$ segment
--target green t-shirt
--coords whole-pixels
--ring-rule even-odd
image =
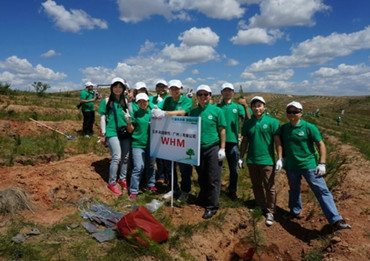
[[[186,111],[187,116],[189,114],[192,107],[192,99],[182,94],[180,98],[177,102],[175,102],[172,96],[167,96],[163,101],[158,104],[158,108],[159,108],[165,111],[175,111],[182,110]]]
[[[134,112],[138,110],[140,108],[138,104],[135,99],[134,100],[133,99],[131,103],[132,107],[132,111]],[[151,98],[154,96],[149,96],[149,104],[148,106],[150,110],[154,108],[154,104],[151,102]]]
[[[226,134],[226,142],[237,143],[238,143],[238,139],[239,127],[240,117],[244,119],[245,115],[245,111],[244,107],[239,104],[232,102],[228,104],[225,104],[223,100],[220,104],[216,105],[223,110],[226,122],[226,128],[225,126]]]
[[[132,134],[132,148],[148,148],[150,144],[149,145],[150,134],[149,136],[150,127],[151,111],[148,107],[146,111],[140,108],[132,113],[131,112],[132,119],[132,123],[134,127],[134,130]]]
[[[94,98],[94,93],[93,91],[89,91],[86,89],[85,89],[80,92],[80,100],[90,100]],[[82,111],[93,111],[95,110],[94,106],[94,102],[90,102],[82,104],[82,108],[81,106]]]
[[[220,142],[219,131],[219,127],[226,127],[226,123],[224,114],[221,109],[215,105],[207,103],[204,108],[199,106],[190,111],[190,116],[201,117],[201,148],[207,148],[216,144]]]
[[[102,115],[105,114],[106,116],[106,132],[105,136],[108,137],[112,137],[117,136],[117,127],[115,121],[113,108],[109,109],[108,114],[106,109],[107,99],[103,99],[100,104],[98,109],[98,113]],[[117,115],[117,119],[118,127],[127,126],[127,123],[125,119],[124,113],[121,106],[115,98],[114,103],[114,105],[116,109]]]
[[[284,168],[287,170],[303,170],[312,169],[316,168],[317,164],[316,152],[315,147],[315,143],[322,140],[321,134],[316,126],[301,119],[299,123],[294,127],[290,122],[285,124],[281,126],[280,133],[281,139],[282,137],[283,151],[285,160],[285,164]]]
[[[273,118],[266,114],[263,114],[258,120],[253,114],[250,120],[244,120],[241,133],[243,137],[247,137],[248,141],[248,147],[247,158],[246,162],[249,164],[266,165],[274,165],[274,136],[279,135],[279,128],[280,124],[277,119]]]
[[[159,101],[158,103],[158,95],[154,96],[150,96],[149,98],[149,102],[153,104],[154,105],[156,105],[160,103]],[[170,95],[166,94],[164,98],[162,98],[161,102],[162,101]]]

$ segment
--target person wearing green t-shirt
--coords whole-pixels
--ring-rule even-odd
[[[146,172],[144,176],[146,177],[148,189],[151,192],[155,192],[158,190],[155,186],[155,173],[154,166],[155,158],[150,157],[150,143],[149,138],[151,111],[149,107],[149,98],[147,94],[143,93],[140,93],[136,95],[135,99],[139,107],[138,109],[131,113],[131,115],[126,117],[127,124],[127,128],[132,134],[131,142],[132,152],[133,166],[130,183],[130,194],[129,199],[132,201],[136,200],[139,190],[140,181],[143,173]]]
[[[127,87],[127,82],[121,78],[117,77],[112,80],[110,90],[110,94],[109,98],[104,99],[100,104],[98,111],[101,116],[101,129],[102,135],[101,140],[103,143],[107,143],[112,157],[110,164],[109,171],[108,188],[114,193],[120,195],[123,193],[117,185],[117,183],[121,185],[123,189],[128,189],[126,178],[130,152],[130,147],[131,141],[130,137],[119,138],[116,130],[127,125],[125,114],[128,113],[127,101],[124,94]],[[117,174],[119,167],[120,169],[119,177],[117,181]]]
[[[137,94],[143,93],[147,94],[149,98],[149,93],[146,84],[143,82],[136,82],[134,86],[133,95],[133,96],[128,105],[130,109],[130,113],[139,109],[139,105],[137,103],[135,98]],[[152,109],[153,107],[153,106],[150,100],[149,101],[149,108]]]
[[[201,117],[201,129],[200,140],[201,144],[200,161],[200,165],[195,168],[198,174],[198,181],[200,189],[197,201],[199,205],[205,208],[205,211],[202,217],[204,219],[208,219],[215,215],[219,208],[219,199],[221,187],[221,172],[222,162],[225,157],[225,147],[226,133],[225,129],[226,125],[225,117],[223,111],[215,105],[209,103],[212,93],[210,87],[207,85],[199,85],[196,91],[196,94],[199,106],[191,110],[190,116]]]
[[[237,200],[237,193],[238,171],[239,149],[239,143],[240,121],[245,119],[246,111],[248,110],[248,106],[244,107],[241,105],[233,102],[234,92],[234,86],[230,83],[224,83],[221,90],[222,100],[217,106],[222,109],[225,116],[226,122],[226,145],[225,149],[229,170],[229,177],[228,196],[233,200]]]
[[[253,111],[253,114],[250,120],[244,121],[241,133],[243,137],[240,150],[240,162],[243,162],[243,158],[248,146],[247,158],[246,160],[253,187],[253,191],[257,208],[260,208],[266,214],[266,225],[271,226],[274,221],[274,215],[276,206],[275,175],[274,161],[275,162],[274,146],[278,155],[278,159],[282,159],[282,151],[281,142],[279,134],[279,130],[280,124],[278,120],[267,115],[265,111],[266,107],[266,103],[263,97],[259,96],[256,96],[251,99],[251,107]],[[276,170],[280,171],[282,166],[279,164]]]
[[[289,205],[290,213],[284,217],[287,219],[300,218],[302,209],[301,192],[301,178],[303,176],[314,193],[328,222],[332,225],[334,229],[342,229],[351,228],[339,214],[332,195],[326,184],[325,180],[322,176],[326,175],[326,147],[323,141],[320,133],[316,125],[307,122],[301,118],[303,114],[303,107],[300,102],[293,101],[286,105],[286,111],[289,122],[281,126],[280,133],[282,141],[284,154],[284,169],[286,170],[289,186]],[[317,158],[316,147],[319,154]]]
[[[169,96],[168,91],[168,82],[163,79],[159,79],[155,84],[155,88],[157,95],[149,97],[149,101],[153,106],[157,105],[167,97]],[[157,158],[156,161],[157,170],[156,177],[157,182],[161,184],[166,183],[169,179],[171,172],[170,166],[167,166],[166,161],[163,159]]]
[[[82,131],[86,138],[93,134],[93,127],[95,120],[95,110],[94,103],[98,98],[98,97],[94,91],[93,92],[94,84],[89,81],[85,83],[85,89],[80,92],[80,103],[83,116],[83,122]]]
[[[166,97],[162,102],[158,104],[157,108],[152,110],[152,114],[154,117],[173,116],[184,116],[188,115],[192,107],[192,99],[183,94],[183,86],[181,80],[171,80],[168,84],[170,96]],[[182,163],[177,163],[180,169],[181,175],[181,183],[179,188],[176,170],[174,167],[174,181],[173,179],[174,186],[173,191],[171,190],[163,196],[165,199],[174,196],[178,196],[177,201],[181,203],[186,203],[191,189],[191,184],[192,166],[188,164]],[[165,164],[170,167],[169,173],[171,173],[171,161],[167,160]],[[171,174],[168,181],[171,185]]]

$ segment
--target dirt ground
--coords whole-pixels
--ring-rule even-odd
[[[346,175],[345,180],[332,191],[340,213],[353,228],[334,232],[327,223],[315,201],[304,205],[304,219],[289,221],[284,220],[282,216],[288,209],[288,187],[284,173],[278,174],[276,180],[278,192],[276,222],[270,227],[266,227],[263,221],[257,227],[262,231],[266,245],[265,253],[260,260],[301,260],[302,253],[308,253],[317,246],[323,246],[319,239],[327,235],[331,240],[326,247],[324,260],[370,260],[370,217],[369,202],[370,162],[364,159],[358,151],[350,145],[338,144],[340,149],[335,152],[341,155],[347,155],[348,159],[343,169]],[[99,156],[92,154],[65,157],[64,160],[27,166],[0,167],[0,190],[13,186],[20,188],[27,192],[35,208],[34,212],[24,211],[18,214],[31,220],[44,225],[50,225],[61,221],[66,214],[77,212],[77,204],[81,198],[96,198],[104,202],[110,202],[117,197],[106,188],[106,180],[108,175],[109,155]],[[247,208],[221,208],[218,215],[225,214],[225,220],[220,226],[210,228],[192,236],[183,243],[186,251],[198,260],[238,260],[234,253],[234,248],[246,234],[250,225],[248,221],[250,215]],[[173,224],[195,224],[202,221],[201,217],[203,209],[195,205],[165,209],[171,215]],[[23,122],[4,120],[0,120],[0,135],[12,135],[16,133],[22,135],[32,133],[39,134],[46,130],[30,122]],[[68,123],[64,122],[52,126],[64,132],[72,132],[81,127],[73,122]],[[10,221],[8,216],[0,216],[0,231],[4,230]],[[308,186],[304,182],[302,190],[303,196],[308,195]],[[179,257],[178,249],[169,249],[174,257]],[[334,137],[330,137],[330,142],[339,143]]]

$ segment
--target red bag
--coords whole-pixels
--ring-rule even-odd
[[[149,238],[159,243],[164,241],[168,239],[169,234],[165,227],[160,223],[154,217],[144,206],[140,206],[135,210],[122,217],[117,224],[117,229],[121,236],[126,237],[132,234],[138,241],[144,245],[147,245],[146,241],[140,237],[136,229],[141,229]]]

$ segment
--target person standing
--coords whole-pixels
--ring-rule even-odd
[[[147,185],[150,192],[155,192],[158,190],[155,186],[155,173],[154,166],[155,158],[150,157],[150,144],[149,137],[151,113],[149,106],[149,98],[147,94],[143,93],[138,93],[135,98],[137,104],[140,107],[130,115],[127,112],[126,117],[127,127],[128,131],[132,133],[132,150],[133,168],[130,183],[130,194],[129,199],[133,201],[136,200],[139,190],[140,180],[145,169],[146,172]]]
[[[136,98],[135,100],[136,95],[141,94],[139,93],[144,93],[148,95],[149,97],[149,93],[146,84],[143,82],[136,82],[134,86],[133,95],[133,96],[130,100],[130,102],[128,106],[130,107],[130,112],[133,111],[135,111],[139,109],[139,105],[136,102]],[[149,108],[152,109],[153,107],[152,103],[149,100]]]
[[[315,195],[328,222],[332,225],[334,229],[340,229],[351,228],[339,214],[332,195],[326,184],[325,180],[323,177],[326,173],[326,146],[316,125],[307,122],[301,119],[303,108],[300,102],[293,101],[286,105],[286,113],[289,122],[281,126],[280,133],[283,145],[285,161],[284,167],[287,175],[289,186],[289,204],[290,214],[286,218],[299,218],[302,210],[301,191],[301,178],[304,177]],[[317,160],[315,145],[317,147],[319,156]]]
[[[168,93],[168,84],[165,80],[161,79],[155,83],[155,88],[157,95],[148,97],[150,102],[154,105],[152,106],[157,105],[161,102],[167,97],[169,96]],[[157,158],[156,161],[157,170],[156,179],[158,183],[162,184],[167,182],[171,173],[170,165],[169,167],[167,162],[163,159]]]
[[[183,86],[181,80],[172,80],[168,82],[170,96],[166,97],[162,102],[158,104],[158,108],[154,108],[152,111],[152,115],[155,117],[172,116],[184,116],[188,115],[192,107],[192,99],[183,94]],[[181,191],[178,185],[178,179],[176,171],[176,167],[174,167],[174,191],[170,191],[164,195],[164,198],[170,198],[168,197],[179,195],[177,201],[184,204],[187,200],[191,189],[191,184],[192,166],[188,164],[178,163],[180,169],[181,175]],[[166,166],[171,166],[171,161],[166,161]],[[169,184],[171,184],[171,180],[169,180]],[[170,172],[171,174],[171,167]]]
[[[276,205],[275,176],[274,161],[275,156],[274,151],[275,146],[278,157],[278,161],[276,163],[276,170],[280,171],[282,167],[282,150],[279,132],[279,128],[280,122],[276,119],[271,117],[265,113],[266,103],[263,97],[259,96],[256,96],[251,99],[251,107],[253,111],[253,114],[250,120],[244,121],[241,133],[243,137],[240,150],[240,156],[239,165],[242,167],[244,155],[248,147],[247,158],[246,160],[250,177],[252,182],[253,190],[257,208],[259,208],[266,214],[266,225],[271,226],[274,221],[274,216]]]
[[[127,82],[121,78],[117,77],[111,81],[109,98],[103,100],[100,104],[98,111],[101,116],[101,131],[102,133],[101,142],[107,142],[112,158],[110,163],[109,172],[109,178],[107,187],[114,193],[120,195],[123,193],[117,185],[117,183],[121,185],[123,189],[128,189],[127,181],[126,179],[131,143],[130,135],[129,134],[123,137],[119,137],[118,130],[122,128],[129,132],[125,115],[128,111],[127,101],[124,93],[127,88]],[[120,167],[120,172],[117,181],[117,172]]]
[[[94,103],[98,98],[94,91],[93,92],[94,84],[89,81],[85,83],[85,89],[80,92],[80,100],[81,108],[83,116],[83,122],[82,131],[85,136],[85,137],[89,138],[93,133],[93,127],[95,120],[95,110]]]
[[[215,215],[219,208],[219,199],[221,187],[221,172],[222,162],[225,157],[225,147],[226,133],[225,129],[226,123],[223,111],[215,105],[209,103],[211,99],[212,92],[208,85],[199,85],[196,91],[196,94],[199,106],[191,110],[190,116],[201,117],[201,131],[200,140],[201,144],[200,161],[200,165],[195,168],[198,174],[198,181],[200,189],[197,201],[199,205],[204,207],[205,211],[202,217],[204,219],[208,219]]]
[[[223,83],[221,91],[222,98],[221,103],[217,104],[218,107],[221,108],[224,114],[226,122],[226,145],[225,149],[227,162],[229,167],[229,178],[228,195],[232,200],[236,200],[237,196],[238,170],[239,150],[239,146],[238,142],[240,121],[245,118],[246,111],[248,108],[247,106],[246,108],[239,104],[233,103],[234,91],[234,86],[230,83]]]

